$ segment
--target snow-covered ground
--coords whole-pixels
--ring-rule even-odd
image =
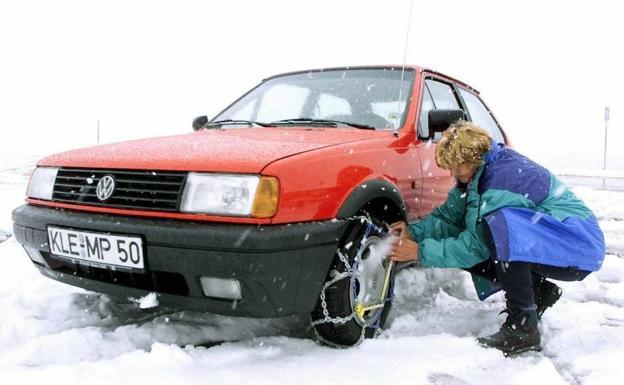
[[[602,269],[581,282],[563,283],[564,295],[554,308],[548,310],[540,324],[544,350],[506,359],[499,351],[479,347],[474,337],[495,332],[504,318],[497,313],[503,308],[502,296],[496,295],[482,303],[478,301],[467,274],[456,270],[405,270],[397,276],[396,299],[387,327],[379,337],[348,350],[338,350],[322,346],[312,341],[305,317],[293,317],[274,320],[242,319],[190,312],[167,313],[165,309],[140,310],[138,303],[121,301],[61,284],[40,275],[17,242],[11,236],[10,211],[22,202],[33,158],[0,157],[0,339],[0,384],[12,384],[143,384],[361,384],[618,384],[624,377],[624,211],[624,192],[601,191],[579,186],[573,189],[595,212],[606,235],[608,254]]]

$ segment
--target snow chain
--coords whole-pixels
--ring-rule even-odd
[[[364,321],[364,315],[365,311],[385,307],[394,297],[391,283],[394,273],[393,268],[394,262],[390,261],[387,268],[384,283],[384,287],[380,301],[385,296],[387,297],[380,304],[364,307],[361,303],[356,303],[350,315],[343,317],[331,317],[327,308],[326,297],[325,293],[326,289],[342,279],[349,278],[351,286],[355,288],[355,273],[363,251],[363,247],[371,231],[375,230],[381,233],[388,233],[374,224],[370,217],[361,215],[356,217],[348,218],[347,221],[358,220],[362,223],[366,222],[366,229],[361,241],[352,266],[349,262],[348,257],[344,255],[341,249],[337,249],[337,254],[345,269],[344,273],[334,269],[330,271],[331,280],[327,281],[322,288],[320,296],[322,311],[324,318],[312,322],[313,327],[320,324],[332,323],[336,325],[344,324],[354,319],[360,319],[362,326],[362,330],[359,339],[353,346],[360,344],[365,339],[365,333],[367,328],[372,328],[378,330],[382,311],[380,312],[375,321],[371,325],[367,325]],[[326,344],[339,348],[348,347],[328,341],[318,334],[315,329],[316,337]]]

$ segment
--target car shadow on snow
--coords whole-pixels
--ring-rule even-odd
[[[92,325],[104,331],[120,334],[126,332],[142,336],[141,342],[136,348],[149,349],[152,343],[165,343],[183,346],[191,345],[209,348],[225,343],[244,341],[262,337],[289,337],[301,339],[316,339],[307,316],[293,316],[281,318],[265,319],[223,316],[204,312],[182,311],[159,306],[142,310],[135,301],[94,293],[73,293],[72,304],[76,311],[91,313]],[[494,303],[482,304],[477,299],[467,277],[462,277],[458,271],[409,269],[398,274],[395,290],[395,301],[383,334],[386,338],[446,333],[461,336],[474,336],[483,333],[484,328],[493,327],[497,324],[496,320],[500,304]]]
[[[136,302],[95,293],[73,293],[72,306],[77,311],[91,313],[93,322],[90,326],[99,328],[104,332],[136,334],[141,336],[142,342],[137,348],[148,349],[151,344],[158,342],[183,346],[192,345],[210,348],[228,342],[234,342],[262,337],[277,336],[299,338],[312,338],[314,334],[307,317],[301,316],[294,316],[272,319],[266,319],[222,316],[205,312],[183,311],[159,306],[142,310]]]

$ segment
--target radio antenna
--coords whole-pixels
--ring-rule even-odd
[[[399,91],[399,96],[397,106],[397,116],[401,116],[400,107],[400,103],[402,99],[403,85],[404,76],[408,47],[411,26],[412,20],[413,0],[410,0],[410,9],[408,15],[408,20],[406,36],[405,41],[403,62],[402,67],[400,84]],[[398,132],[399,126],[398,124],[393,133],[395,137],[398,137]]]

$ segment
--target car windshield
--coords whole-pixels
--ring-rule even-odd
[[[292,121],[291,124],[306,124],[306,120],[331,120],[384,129],[394,129],[403,125],[412,88],[414,73],[412,69],[387,68],[383,69],[347,69],[314,71],[280,76],[268,79],[242,97],[214,118],[212,122],[230,119],[269,123],[281,121]]]

